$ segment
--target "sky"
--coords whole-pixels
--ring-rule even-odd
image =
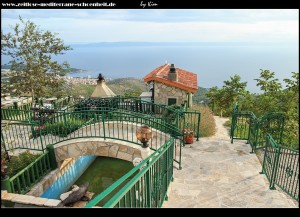
[[[126,71],[122,76],[137,76],[142,77],[150,71],[168,61],[172,61],[179,67],[198,74],[198,84],[203,87],[222,86],[224,81],[235,74],[241,75],[242,79],[246,79],[250,92],[260,92],[254,79],[259,77],[260,68],[275,71],[280,81],[289,77],[292,71],[299,72],[299,9],[293,9],[157,9],[40,9],[1,9],[1,30],[5,33],[12,31],[10,27],[19,22],[19,15],[25,20],[29,19],[39,26],[41,30],[48,30],[55,33],[74,49],[64,56],[72,67],[100,72],[109,72],[109,75],[120,76],[120,71]],[[192,53],[193,47],[185,51],[178,46],[175,50],[164,48],[160,50],[155,48],[149,49],[140,48],[141,52],[136,48],[129,49],[125,48],[97,47],[92,44],[101,42],[168,42],[177,43],[196,42],[210,45],[201,47],[200,51]],[[114,64],[116,60],[120,64]],[[6,59],[1,57],[2,61]],[[96,49],[97,53],[93,53]]]
[[[159,9],[155,10],[143,9],[102,9],[100,10],[88,9],[4,9],[1,12],[1,25],[4,32],[9,31],[9,25],[14,25],[18,20],[19,15],[24,19],[28,19],[41,26],[41,29],[49,30],[58,34],[65,42],[70,44],[79,43],[114,42],[124,41],[169,42],[234,42],[257,43],[291,43],[298,44],[299,36],[299,10],[295,9],[199,9],[191,10]]]

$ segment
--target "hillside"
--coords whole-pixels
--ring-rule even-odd
[[[107,81],[107,84],[112,91],[117,95],[128,96],[139,96],[141,93],[149,90],[146,85],[142,79],[133,78],[129,77],[130,78],[120,78]],[[73,86],[73,95],[76,96],[81,95],[85,97],[89,97],[92,93],[94,91],[95,85],[75,84]],[[197,87],[199,88],[195,95],[194,94],[193,101],[195,103],[201,103],[203,100],[205,104],[208,100],[205,95],[209,88],[207,88]]]
[[[141,93],[149,90],[146,85],[142,79],[132,78],[117,78],[119,79],[115,79],[108,81],[107,80],[107,84],[115,94],[120,95],[135,96],[139,96]]]
[[[203,103],[207,104],[208,102],[208,98],[204,95],[208,92],[209,88],[203,88],[198,86],[198,91],[194,94],[193,98],[193,102],[196,103]]]
[[[148,91],[148,89],[146,85],[143,81],[142,79],[130,78],[117,78],[119,79],[114,79],[106,82],[109,87],[116,95],[129,96],[139,96],[142,92],[147,91]],[[73,84],[72,87],[73,87],[72,94],[74,96],[78,96],[80,95],[86,97],[90,97],[96,86],[97,85],[81,84]]]

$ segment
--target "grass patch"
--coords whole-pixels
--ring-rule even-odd
[[[78,187],[86,182],[90,182],[89,183],[88,191],[96,193],[93,198],[102,192],[120,178],[134,168],[133,163],[119,159],[106,157],[97,157],[93,163],[89,167],[75,183]],[[134,177],[130,177],[110,194],[97,204],[98,206],[102,206],[118,191],[129,181]]]

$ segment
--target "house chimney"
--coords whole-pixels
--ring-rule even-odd
[[[168,79],[172,81],[176,81],[177,83],[178,79],[176,69],[174,65],[175,64],[171,64],[169,73],[168,74]]]

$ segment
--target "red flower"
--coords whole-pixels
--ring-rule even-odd
[[[194,133],[194,131],[193,130],[188,128],[189,129],[183,129],[181,132],[185,135],[190,135]]]

